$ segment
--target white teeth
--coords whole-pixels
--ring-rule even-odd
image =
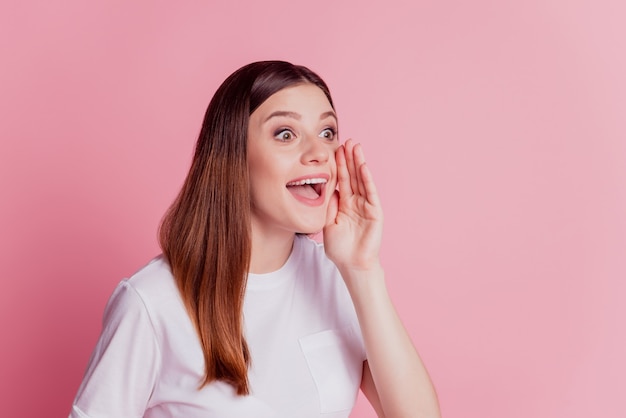
[[[310,179],[306,179],[298,181],[288,183],[287,186],[299,186],[307,184],[322,184],[327,183],[327,180],[322,178],[312,178]]]

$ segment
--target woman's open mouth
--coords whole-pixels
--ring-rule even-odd
[[[296,199],[308,205],[317,206],[324,202],[325,190],[328,179],[324,177],[311,177],[292,181],[285,185]]]

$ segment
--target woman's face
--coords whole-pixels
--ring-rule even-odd
[[[248,129],[248,165],[251,188],[252,216],[252,233],[272,234],[314,233],[320,231],[325,223],[328,202],[336,186],[336,174],[335,151],[339,145],[337,133],[337,119],[334,111],[322,90],[313,84],[300,84],[279,91],[271,96],[251,114]]]

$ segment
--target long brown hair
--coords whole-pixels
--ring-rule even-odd
[[[209,104],[197,142],[190,170],[179,194],[165,215],[159,231],[160,245],[169,263],[186,307],[198,333],[205,361],[205,375],[200,387],[218,379],[233,385],[239,395],[249,394],[247,374],[250,355],[243,333],[243,303],[251,255],[250,195],[247,162],[247,132],[250,114],[273,94],[284,88],[304,83],[310,83],[320,87],[333,107],[328,87],[320,77],[307,68],[280,61],[263,61],[244,66],[228,77],[218,89]]]

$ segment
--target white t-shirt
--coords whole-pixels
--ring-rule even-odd
[[[249,274],[244,304],[245,336],[251,352],[251,365],[248,372],[251,391],[250,396],[237,396],[231,385],[216,381],[198,390],[204,371],[204,361],[197,334],[184,306],[169,266],[161,255],[134,275],[117,286],[105,309],[102,332],[73,405],[70,418],[184,418],[240,417],[269,418],[348,417],[358,393],[365,353],[358,323],[350,297],[341,277],[333,263],[325,256],[323,246],[305,237],[297,236],[289,259],[279,270],[266,274]]]

